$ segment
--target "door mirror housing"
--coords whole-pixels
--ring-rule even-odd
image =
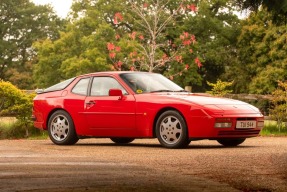
[[[110,89],[109,92],[109,96],[119,96],[119,100],[121,100],[123,98],[123,94],[121,90],[119,89]]]

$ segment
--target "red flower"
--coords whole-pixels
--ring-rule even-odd
[[[115,45],[112,43],[107,43],[107,49],[110,51],[115,49]]]
[[[187,9],[192,10],[190,11],[196,12],[197,10],[197,6],[193,4],[189,5],[187,5]]]
[[[135,50],[134,52],[132,52],[128,55],[132,58],[137,56],[137,52]]]
[[[188,32],[184,32],[183,34],[185,38],[188,38],[189,34]]]
[[[144,3],[143,6],[143,8],[147,8],[149,6],[148,3]]]
[[[168,58],[168,57],[165,53],[162,57],[162,60],[167,60]]]
[[[135,69],[134,66],[131,66],[130,69],[132,71],[136,70]]]
[[[118,21],[116,17],[115,16],[113,22],[116,26],[118,23]]]
[[[182,56],[175,56],[175,60],[180,63],[182,63]]]
[[[198,57],[197,58],[196,57],[194,61],[197,65],[199,69],[200,68],[202,67],[202,63],[200,61]]]
[[[120,69],[121,67],[123,63],[124,62],[119,61],[118,60],[117,65]]]
[[[117,12],[116,14],[115,12],[114,19],[114,24],[118,24],[118,21],[123,21],[123,17],[121,13]]]
[[[191,49],[188,51],[191,53],[193,53],[193,50]]]
[[[140,40],[144,40],[144,36],[142,35],[140,35],[139,38]]]
[[[183,45],[186,45],[184,46],[189,45],[191,44],[191,41],[189,40],[185,40],[184,42],[183,40]]]
[[[131,32],[133,33],[129,34],[129,37],[134,40],[136,37],[136,32]]]
[[[116,53],[112,52],[110,52],[109,55],[110,58],[112,59],[116,57]]]
[[[185,66],[185,70],[186,70],[190,67],[189,66],[187,63]]]
[[[121,47],[117,46],[115,48],[116,52],[120,52],[121,51]]]

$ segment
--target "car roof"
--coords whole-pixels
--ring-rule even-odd
[[[77,76],[78,77],[90,76],[97,75],[117,75],[127,73],[152,73],[150,72],[134,71],[105,71],[101,72],[98,72],[85,74]]]

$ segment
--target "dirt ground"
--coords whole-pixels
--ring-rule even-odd
[[[108,139],[93,139],[81,140],[74,146],[56,146],[49,140],[0,140],[0,192],[18,191],[37,192],[41,191],[60,192],[73,191],[71,192],[94,191],[137,191],[141,192],[152,191],[256,191],[266,192],[270,191],[287,192],[287,137],[259,137],[247,139],[241,146],[234,148],[224,148],[216,142],[207,140],[192,142],[187,149],[166,149],[161,147],[156,139],[139,139],[127,145],[117,145]]]

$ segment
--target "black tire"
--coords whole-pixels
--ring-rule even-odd
[[[158,119],[156,125],[156,136],[162,146],[168,148],[182,148],[186,147],[189,143],[187,128],[187,126],[184,119],[180,113],[174,110],[168,110],[161,114]]]
[[[57,110],[59,111],[54,112],[49,119],[48,124],[48,133],[51,140],[54,144],[61,145],[72,145],[76,143],[79,139],[75,131],[75,129],[73,121],[71,117],[67,112],[62,110]]]
[[[135,138],[110,138],[114,143],[121,144],[127,144],[135,140],[133,139]]]
[[[245,141],[245,138],[235,138],[233,139],[218,139],[217,142],[226,147],[233,147],[237,146],[241,144]]]

